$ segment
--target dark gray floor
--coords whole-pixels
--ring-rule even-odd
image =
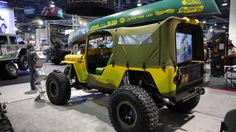
[[[47,101],[46,103],[34,102],[34,99],[37,94],[25,94],[30,89],[28,81],[28,74],[19,77],[17,80],[5,81],[0,80],[0,89],[3,95],[0,96],[1,101],[5,101],[8,102],[7,107],[8,112],[7,114],[11,121],[16,132],[113,132],[114,130],[109,120],[107,108],[109,96],[97,93],[79,90],[73,90],[72,95],[73,101],[65,106],[56,106]],[[170,132],[174,131],[179,132],[215,132],[219,131],[220,125],[226,112],[232,109],[236,109],[236,92],[231,92],[206,88],[206,94],[202,96],[200,103],[193,111],[191,114],[183,114],[172,112],[165,108],[160,110],[159,132]],[[46,73],[48,73],[54,69],[63,69],[65,66],[55,66],[48,63],[45,68]]]

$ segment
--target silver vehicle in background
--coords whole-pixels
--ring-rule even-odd
[[[17,67],[21,70],[26,70],[28,69],[27,52],[26,45],[22,44],[17,44],[16,37],[15,35],[7,34],[0,34],[0,69],[2,74],[3,79],[13,79],[17,77]],[[15,65],[16,63],[17,65],[17,66]]]

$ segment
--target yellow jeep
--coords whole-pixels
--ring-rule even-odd
[[[75,54],[67,55],[63,63],[68,64],[65,72],[54,71],[48,76],[46,84],[47,88],[47,94],[52,104],[61,105],[65,104],[69,101],[71,93],[71,87],[81,88],[98,89],[103,92],[111,92],[109,107],[109,115],[112,123],[116,130],[122,132],[152,131],[157,128],[158,118],[158,109],[166,106],[170,109],[176,111],[187,112],[193,109],[199,103],[200,95],[204,94],[204,90],[201,86],[204,79],[204,61],[202,25],[198,21],[185,18],[171,17],[161,22],[142,26],[128,27],[124,27],[112,29],[103,29],[91,32],[84,37],[78,39],[74,43],[80,45],[86,44],[81,50],[80,54]]]

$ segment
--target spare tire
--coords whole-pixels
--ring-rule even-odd
[[[17,64],[19,69],[22,70],[27,70],[28,68],[28,59],[27,55],[21,55],[18,59],[18,60]]]

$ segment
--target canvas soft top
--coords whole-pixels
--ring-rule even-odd
[[[111,29],[105,30],[111,33],[113,37],[113,63],[117,65],[127,66],[148,68],[149,67],[155,67],[171,65],[177,65],[176,56],[176,45],[175,47],[176,27],[181,23],[190,23],[186,19],[174,17],[171,17],[160,23],[156,23],[148,25],[135,27],[123,27],[115,29]],[[196,48],[197,46],[201,46],[202,40],[201,42],[202,34],[202,23],[195,23],[197,24],[192,24],[197,32],[195,34],[196,38],[197,37],[201,39],[195,40],[195,49],[202,49],[200,48]],[[196,50],[195,56],[201,56],[195,59],[202,59],[202,53],[203,52]],[[192,27],[187,27],[190,28]]]

